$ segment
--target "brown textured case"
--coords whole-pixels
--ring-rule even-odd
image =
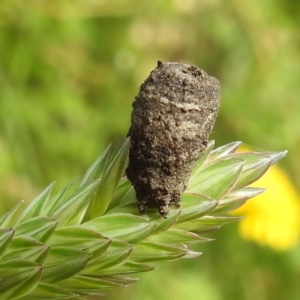
[[[193,65],[168,62],[163,63],[159,61],[157,66],[141,86],[133,104],[133,111],[131,117],[131,127],[128,134],[130,138],[129,165],[126,172],[128,178],[134,186],[140,212],[145,213],[148,207],[157,207],[159,212],[163,217],[167,216],[169,206],[179,207],[182,194],[186,188],[191,171],[196,161],[204,151],[207,145],[209,135],[214,125],[220,105],[220,88],[219,81]]]

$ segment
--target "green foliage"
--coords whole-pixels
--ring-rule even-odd
[[[300,88],[299,33],[300,7],[297,1],[277,0],[249,1],[202,1],[188,0],[150,1],[64,0],[38,1],[0,0],[0,210],[2,215],[22,199],[31,201],[37,193],[56,178],[57,183],[52,190],[58,195],[48,203],[47,208],[52,215],[57,209],[56,201],[66,196],[73,183],[62,189],[69,180],[83,173],[85,169],[113,138],[125,136],[129,127],[131,104],[139,86],[159,60],[188,62],[197,65],[220,80],[222,87],[222,106],[213,135],[220,145],[236,139],[263,149],[289,149],[290,154],[283,163],[292,181],[300,186],[299,134]],[[114,294],[117,299],[126,295],[128,299],[169,299],[171,289],[180,298],[214,300],[251,298],[264,300],[295,299],[299,296],[299,288],[296,280],[299,276],[299,247],[281,254],[257,246],[238,238],[234,225],[222,230],[215,243],[200,245],[206,254],[199,268],[196,263],[172,264],[171,270],[166,263],[159,271],[142,275],[145,279],[132,289],[122,290],[122,296]],[[134,199],[134,191],[128,188],[128,181],[121,182],[108,207],[110,211]],[[222,200],[229,202],[231,210],[262,190],[249,187],[231,193]],[[54,286],[41,283],[34,292],[35,299],[42,299],[49,289],[55,294]],[[168,289],[164,289],[169,273],[182,274],[179,281],[172,279]],[[16,214],[10,210],[0,221],[4,228]],[[56,293],[67,299],[71,294],[56,286]],[[222,206],[218,205],[215,211],[222,212]]]
[[[202,253],[192,249],[195,245],[210,241],[203,234],[219,228],[223,225],[240,219],[225,214],[232,209],[239,206],[258,192],[245,187],[257,179],[275,162],[284,156],[287,152],[275,153],[235,153],[238,143],[212,150],[213,142],[210,142],[204,154],[197,163],[190,179],[188,187],[182,198],[182,208],[172,209],[167,219],[161,217],[156,210],[150,210],[146,215],[140,215],[137,208],[137,202],[134,196],[124,198],[132,188],[123,175],[126,166],[129,142],[127,138],[124,142],[109,147],[88,170],[79,185],[72,192],[69,186],[51,198],[52,183],[24,209],[21,215],[14,220],[15,208],[2,217],[0,233],[0,293],[1,299],[35,299],[39,297],[55,299],[75,299],[79,297],[85,300],[88,296],[99,295],[105,291],[125,286],[137,280],[128,275],[149,271],[154,268],[151,264],[161,261],[198,257]]]

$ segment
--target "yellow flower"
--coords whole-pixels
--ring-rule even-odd
[[[253,184],[254,186],[268,188],[264,193],[250,200],[243,206],[232,213],[235,215],[243,215],[247,218],[239,223],[239,227],[240,233],[245,239],[252,240],[262,245],[266,245],[278,250],[286,250],[293,247],[298,241],[300,233],[300,197],[288,177],[283,170],[276,166],[272,166],[265,175]]]

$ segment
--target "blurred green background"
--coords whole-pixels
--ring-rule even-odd
[[[30,200],[50,182],[57,180],[57,191],[77,176],[81,176],[109,142],[126,136],[130,123],[131,104],[141,83],[156,66],[157,60],[182,62],[195,64],[220,80],[222,89],[222,106],[212,137],[218,146],[231,141],[240,140],[256,149],[278,151],[289,149],[289,154],[280,164],[298,191],[300,186],[300,100],[300,1],[276,0],[153,0],[149,1],[117,0],[0,0],[0,213],[4,212],[20,199]],[[300,244],[281,252],[241,239],[236,225],[229,225],[213,234],[216,241],[202,247],[203,255],[198,259],[158,264],[156,270],[139,276],[140,282],[125,289],[109,293],[101,299],[142,299],[146,300],[193,299],[207,300],[298,299],[300,292]]]

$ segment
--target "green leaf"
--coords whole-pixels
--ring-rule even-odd
[[[247,200],[256,196],[257,196],[262,193],[266,190],[265,188],[253,187],[248,186],[241,189],[232,191],[231,191],[223,198],[219,201],[219,205],[224,205],[229,201],[239,199],[243,199]]]
[[[132,252],[133,246],[125,242],[117,240],[113,240],[107,251],[97,258],[89,262],[87,266],[84,270],[82,270],[81,274],[86,275],[90,274],[94,274],[101,275],[104,270],[111,268],[124,263],[128,258]]]
[[[192,232],[191,232],[176,228],[171,228],[171,229],[156,235],[151,235],[151,236],[147,238],[147,241],[160,243],[164,243],[170,245],[177,246],[181,246],[182,244],[195,245],[200,243],[209,242],[211,241],[211,239],[205,238],[198,235]]]
[[[28,294],[34,290],[38,284],[39,279],[41,275],[42,270],[42,266],[36,263],[30,261],[20,260],[9,261],[0,263],[0,298],[3,300],[10,300],[17,299]]]
[[[109,210],[104,214],[106,215],[119,213],[130,214],[138,216],[141,216],[141,214],[138,209],[137,202],[138,201],[134,201],[123,204],[119,204],[121,205],[115,207],[110,210]],[[145,217],[145,215],[142,216]],[[156,211],[157,213],[157,210]]]
[[[10,260],[16,260],[20,259],[30,261],[37,262],[35,263],[41,264],[44,262],[47,257],[49,250],[49,246],[46,245],[34,239],[29,237],[19,236],[20,237],[15,237],[11,243],[10,247],[7,250],[2,259],[7,261]]]
[[[288,152],[286,149],[285,151],[279,152],[264,152],[263,154],[267,156],[272,159],[272,165],[276,163],[284,157],[285,157]]]
[[[132,243],[136,243],[144,239],[152,233],[155,228],[155,224],[149,222],[143,218],[135,216],[130,214],[117,213],[115,214],[110,214],[99,217],[86,222],[81,224],[86,228],[99,232],[100,234],[109,238],[117,238]]]
[[[214,162],[206,166],[197,176],[190,180],[186,191],[190,193],[196,193],[203,194],[218,201],[226,192],[231,189],[236,182],[239,177],[243,167],[244,162],[242,159],[238,159],[234,158],[230,159],[225,158]]]
[[[92,181],[94,182],[89,182],[83,185],[77,189],[75,191],[62,206],[61,206],[50,216],[59,220],[59,227],[70,225],[75,225],[80,224],[91,201],[97,187],[100,181]]]
[[[165,260],[172,260],[180,258],[184,256],[188,251],[188,249],[184,249],[182,246],[178,247],[173,246],[163,243],[162,243],[144,241],[136,244],[130,257],[131,260],[138,262],[151,262]]]
[[[29,236],[38,240],[45,243],[52,234],[55,229],[58,222],[57,220],[45,217],[36,217],[19,224],[16,228],[15,236],[26,235],[24,236]]]
[[[158,234],[158,233],[166,230],[176,223],[181,213],[181,210],[177,209],[170,209],[169,213],[167,218],[162,218],[158,213],[156,208],[154,213],[153,211],[152,214],[150,208],[147,213],[144,216],[145,218],[150,220],[154,225],[155,223],[155,228],[152,234]]]
[[[80,186],[84,185],[90,181],[93,180],[100,178],[101,178],[108,163],[112,145],[109,145],[104,151],[97,159],[93,164],[87,171],[84,176],[80,184]]]
[[[73,300],[78,299],[78,294],[73,293],[56,285],[49,284],[45,283],[39,283],[35,290],[23,298],[23,297],[20,299],[29,300]]]
[[[111,242],[111,240],[107,238],[102,236],[98,233],[94,231],[77,226],[68,226],[57,229],[51,237],[48,243],[51,247],[63,246],[67,246],[72,247],[79,250],[82,250],[87,253],[92,255],[94,259],[95,258],[104,252],[108,247]]]
[[[0,258],[9,246],[10,245],[14,235],[15,231],[14,229],[6,229],[2,228],[4,229],[0,229]]]
[[[266,190],[262,188],[250,187],[246,187],[239,190],[230,192],[223,198],[219,201],[218,207],[214,210],[212,214],[217,214],[231,211],[243,205],[247,200],[256,196],[264,192]]]
[[[127,178],[123,177],[120,182],[120,183],[115,192],[110,202],[107,210],[111,210],[118,207],[122,204],[125,204],[129,202],[137,202],[135,195],[135,192],[131,183]]]
[[[103,278],[112,282],[113,282],[127,286],[128,285],[134,283],[139,280],[136,278],[134,278],[122,275],[114,275],[112,276],[107,276],[103,277]]]
[[[201,224],[208,225],[222,225],[222,226],[230,223],[239,221],[245,219],[244,217],[240,217],[222,216],[206,216],[194,221],[197,222],[199,221]]]
[[[199,175],[198,174],[202,169],[202,167],[204,163],[208,158],[210,155],[215,142],[216,141],[210,140],[212,141],[209,141],[207,146],[204,152],[198,160],[197,160],[195,165],[192,171],[190,176],[190,180],[192,180],[195,176]]]
[[[108,269],[102,270],[101,269],[101,274],[102,276],[107,275],[129,274],[145,272],[151,271],[155,268],[146,264],[130,261],[128,261],[124,263]]]
[[[84,269],[88,261],[91,256],[85,252],[69,247],[52,247],[50,250],[49,255],[45,263],[44,268],[42,275],[42,279],[44,282],[53,283],[66,279],[75,275],[83,269]]]
[[[218,205],[218,201],[209,198],[204,195],[196,194],[185,193],[182,198],[182,204],[181,213],[177,222],[178,223],[184,222],[198,218],[213,211],[216,206]]]
[[[89,209],[89,214],[90,218],[95,218],[101,216],[106,211],[116,189],[117,189],[120,180],[124,173],[127,163],[129,144],[129,139],[126,139],[122,144],[117,146],[112,153],[108,164],[101,179],[101,181],[95,197],[91,203]]]
[[[199,257],[201,254],[202,256],[202,252],[195,251],[189,250],[188,250],[186,254],[181,258],[186,259],[191,259]]]
[[[15,215],[20,206],[25,202],[22,200],[17,204],[9,211],[1,217],[0,218],[0,228],[10,227],[14,225],[9,223],[11,222],[11,221]]]
[[[148,208],[147,213],[143,214],[142,218],[146,220],[151,221],[151,223],[155,225],[154,231],[150,234],[154,234],[164,230],[166,230],[170,227],[177,221],[178,217],[180,214],[180,210],[171,208],[168,215],[168,218],[162,218],[161,216],[156,209]],[[107,215],[115,213],[124,213],[134,215],[141,216],[141,213],[138,211],[137,206],[137,202],[135,201],[133,202],[127,203],[114,208],[106,213],[106,215]]]
[[[177,228],[199,234],[200,233],[204,233],[208,232],[213,231],[220,228],[221,226],[244,219],[243,217],[234,217],[210,216],[206,216],[201,218],[187,222],[175,224],[174,227]]]
[[[117,283],[106,279],[104,278],[97,278],[88,276],[80,275],[75,277],[62,281],[64,282],[62,282],[58,283],[64,288],[66,288],[77,294],[84,296],[84,295],[95,296],[103,296],[103,291],[105,291],[120,288],[126,286],[123,284]]]
[[[238,180],[233,189],[237,190],[246,186],[252,183],[260,178],[267,170],[271,165],[273,160],[271,158],[259,153],[238,153],[233,155],[234,158],[243,159],[245,162],[240,176]]]
[[[35,217],[42,216],[44,215],[45,206],[46,206],[48,200],[53,187],[55,183],[52,183],[30,203],[19,218],[18,224],[25,221]]]
[[[237,141],[236,142],[232,142],[228,144],[224,145],[213,150],[210,155],[208,160],[209,162],[219,160],[219,159],[227,156],[236,152],[236,151],[242,143],[243,142]]]
[[[45,211],[44,211],[46,216],[50,216],[54,214],[57,210],[57,209],[65,204],[66,200],[68,200],[67,196],[68,192],[73,185],[76,180],[76,179],[70,183],[61,191],[52,199],[48,202],[46,208],[45,206]]]
[[[120,203],[121,204],[125,204],[131,202],[136,202],[137,204],[137,200],[134,188],[133,187],[130,182],[130,181],[127,180],[127,181],[130,185],[130,189],[129,187],[128,191],[121,200]]]

